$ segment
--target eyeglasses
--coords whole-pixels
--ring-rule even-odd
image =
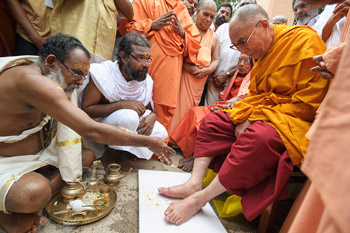
[[[250,62],[250,58],[248,57],[245,58],[239,57],[238,60],[240,62],[244,61],[245,62]]]
[[[240,41],[236,44],[232,43],[230,47],[230,48],[235,50],[239,49],[237,50],[242,50],[246,48],[249,43],[249,41],[254,33],[256,29],[262,20],[259,20],[252,31],[247,40],[242,40]]]
[[[130,54],[129,55],[139,62],[141,63],[141,65],[151,64],[153,61],[153,59],[151,57],[147,58],[142,58],[134,56],[136,55]]]
[[[73,79],[77,81],[83,79],[81,80],[85,80],[86,78],[86,76],[85,75],[81,75],[76,73],[67,66],[66,64],[56,57],[58,61],[70,71],[74,77]]]

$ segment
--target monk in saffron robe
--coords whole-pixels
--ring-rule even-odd
[[[238,69],[233,76],[230,81],[226,88],[220,94],[220,96],[223,101],[216,102],[215,104],[208,106],[199,106],[191,108],[185,115],[181,120],[175,129],[172,133],[170,137],[170,142],[177,145],[181,150],[185,158],[180,159],[178,167],[186,171],[191,171],[193,167],[193,159],[191,156],[194,151],[195,141],[197,136],[197,132],[203,117],[211,112],[220,110],[220,109],[232,107],[233,103],[240,99],[245,98],[248,92],[248,88],[250,81],[250,71],[252,67],[251,64],[250,59],[247,55],[241,54],[238,60]]]
[[[180,85],[176,109],[170,125],[170,132],[172,132],[188,110],[198,105],[201,99],[202,93],[208,76],[216,70],[219,64],[220,45],[218,36],[213,31],[210,27],[216,15],[216,4],[211,0],[205,0],[197,11],[196,25],[201,35],[201,48],[196,57],[196,61],[197,65],[189,63],[187,59],[185,59],[181,76]]]
[[[178,0],[135,0],[133,3],[134,16],[132,20],[126,24],[126,31],[122,30],[125,20],[119,27],[121,35],[127,32],[135,31],[141,34],[144,34],[151,44],[151,53],[154,59],[149,68],[149,74],[152,78],[154,82],[153,92],[154,110],[157,115],[157,120],[169,131],[170,122],[177,104],[177,99],[183,62],[183,58],[187,57],[190,62],[195,63],[196,55],[200,47],[200,35],[187,9],[182,1]]]
[[[186,198],[178,202],[172,204],[165,210],[165,218],[171,223],[179,225],[191,218],[196,213],[210,200],[223,192],[227,191],[242,197],[241,202],[245,216],[250,221],[257,217],[273,200],[287,197],[285,187],[294,165],[299,166],[303,161],[308,144],[305,135],[315,117],[315,113],[328,89],[329,81],[321,78],[319,74],[309,70],[316,64],[313,60],[314,55],[321,54],[326,50],[326,46],[316,32],[305,26],[292,27],[284,25],[273,25],[269,20],[267,12],[260,6],[250,4],[239,9],[231,21],[229,33],[232,43],[239,51],[248,55],[256,60],[251,73],[251,81],[248,94],[246,98],[235,103],[232,109],[226,112],[215,112],[208,115],[204,118],[199,129],[194,152],[194,168],[190,179],[184,184],[168,188],[159,188],[160,193],[171,197]],[[202,180],[209,165],[218,174],[208,186],[201,191]]]

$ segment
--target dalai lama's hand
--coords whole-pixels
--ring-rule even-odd
[[[157,118],[157,115],[154,113],[150,113],[150,114],[143,118],[139,124],[138,128],[137,130],[138,134],[147,135],[147,136],[151,135],[155,123]]]
[[[248,121],[250,120],[245,120],[244,122],[236,126],[235,134],[236,138],[237,138],[239,134],[244,132],[246,128],[252,124],[253,122]]]

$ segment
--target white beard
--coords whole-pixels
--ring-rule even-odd
[[[66,93],[70,93],[71,92],[75,89],[79,88],[79,85],[67,85],[66,81],[64,80],[64,76],[62,74],[61,69],[59,66],[56,71],[50,71],[50,73],[45,76],[56,82]]]

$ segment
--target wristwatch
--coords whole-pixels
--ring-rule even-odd
[[[229,78],[230,76],[230,72],[228,71],[227,70],[226,74]]]

